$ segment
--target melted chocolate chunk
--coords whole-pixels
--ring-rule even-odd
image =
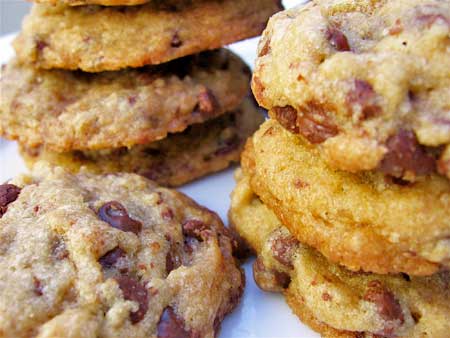
[[[124,299],[136,302],[139,304],[138,310],[130,313],[130,319],[133,324],[137,323],[143,319],[148,309],[148,294],[147,290],[143,285],[133,278],[125,275],[123,275],[115,278],[119,286],[122,291]]]
[[[12,184],[3,184],[1,185],[0,186],[0,219],[6,212],[9,204],[15,201],[18,197],[21,191],[22,190],[18,187]]]
[[[99,218],[103,221],[108,223],[113,227],[126,232],[132,232],[137,235],[141,230],[142,228],[142,223],[129,217],[127,211],[123,205],[116,201],[112,201],[107,203],[106,203],[99,209],[98,214]]]
[[[184,338],[191,337],[191,332],[185,329],[184,321],[176,315],[176,314],[171,306],[165,308],[160,318],[157,328],[157,338]]]

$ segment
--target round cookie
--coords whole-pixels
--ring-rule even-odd
[[[264,28],[269,17],[282,8],[279,0],[260,0],[256,6],[253,0],[166,0],[154,1],[138,6],[114,7],[91,6],[71,7],[60,5],[55,6],[42,4],[35,4],[23,23],[22,31],[13,44],[18,58],[22,63],[32,63],[39,68],[79,69],[89,72],[96,72],[164,63],[171,60],[203,51],[217,48],[244,39],[259,35]]]
[[[249,91],[250,70],[240,58],[228,50],[222,49],[179,59],[163,65],[94,74],[57,70],[38,70],[30,66],[19,64],[17,60],[11,61],[3,71],[0,87],[2,98],[0,105],[1,118],[0,125],[0,135],[6,138],[15,139],[27,147],[36,147],[41,145],[58,152],[74,150],[116,148],[148,143],[164,138],[167,134],[182,131],[189,125],[202,122],[237,108]]]
[[[315,250],[298,242],[287,230],[268,207],[264,205],[251,190],[249,177],[238,174],[238,183],[232,195],[232,205],[229,213],[231,222],[242,237],[250,243],[257,253],[258,257],[254,264],[254,276],[257,283],[262,289],[269,291],[283,292],[289,305],[302,321],[325,337],[360,338],[367,337],[401,337],[416,338],[431,337],[442,338],[447,337],[450,329],[448,318],[450,311],[450,275],[448,271],[439,273],[429,277],[411,277],[406,274],[392,275],[382,275],[359,272],[352,272],[328,261]]]
[[[356,271],[361,270],[379,273],[405,272],[412,275],[429,275],[442,268],[450,268],[450,181],[438,175],[432,175],[406,185],[404,181],[388,180],[380,172],[364,172],[357,174],[331,169],[321,158],[317,147],[290,133],[274,120],[268,120],[257,131],[242,154],[242,168],[251,178],[252,189],[277,215],[291,232],[302,242],[318,250],[328,259]]]
[[[307,139],[310,143],[317,144],[328,164],[334,168],[354,172],[377,169],[387,175],[414,182],[417,177],[438,171],[450,178],[448,167],[443,155],[450,147],[450,8],[448,1],[428,0],[408,0],[358,1],[350,0],[336,1],[310,1],[306,6],[284,11],[272,17],[260,41],[252,86],[255,96],[260,104],[271,111],[271,116],[279,121],[286,129]]]
[[[154,182],[133,174],[99,175],[80,174],[72,175],[57,167],[51,168],[42,164],[37,165],[31,176],[24,176],[0,186],[1,217],[0,222],[0,332],[6,337],[207,337],[215,337],[222,320],[238,303],[244,287],[244,277],[233,256],[237,243],[216,214],[199,205],[183,194],[157,186]]]
[[[178,186],[203,176],[226,168],[233,162],[238,162],[245,142],[263,121],[263,113],[257,109],[253,100],[248,98],[235,111],[199,124],[192,125],[182,133],[170,134],[165,139],[151,143],[127,148],[110,149],[95,151],[75,151],[63,153],[59,153],[48,150],[43,147],[37,148],[22,148],[21,153],[27,163],[30,167],[37,161],[43,160],[57,166],[62,166],[73,172],[77,172],[81,169],[96,173],[131,172],[137,173],[151,179],[164,186]]]

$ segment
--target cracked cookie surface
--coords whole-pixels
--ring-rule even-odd
[[[73,172],[77,172],[81,169],[96,173],[131,172],[137,173],[153,180],[165,186],[178,186],[205,175],[221,170],[238,161],[245,142],[264,120],[263,113],[256,107],[254,101],[248,97],[236,110],[200,124],[196,124],[189,127],[184,132],[168,135],[165,139],[151,143],[127,148],[109,149],[97,151],[75,151],[63,153],[54,152],[44,148],[30,148],[22,147],[21,153],[29,167],[37,161],[43,160],[55,165],[62,166]]]
[[[258,102],[271,111],[271,116],[279,121],[285,128],[319,146],[322,155],[333,168],[354,172],[377,169],[387,175],[411,181],[434,172],[450,177],[450,162],[445,154],[450,151],[450,7],[448,1],[428,0],[385,0],[341,1],[321,0],[276,14],[271,19],[260,41],[252,87]]]
[[[248,94],[250,71],[246,64],[237,56],[228,50],[222,49],[216,51],[206,52],[176,60],[163,65],[94,74],[57,70],[37,70],[30,66],[20,65],[17,60],[11,61],[3,70],[0,85],[2,96],[0,104],[0,133],[3,137],[17,140],[28,147],[44,146],[59,152],[74,150],[97,149],[124,147],[151,142],[164,138],[168,133],[181,132],[191,124],[200,123],[235,109]]]
[[[283,292],[290,307],[300,319],[324,337],[343,338],[405,337],[414,338],[429,336],[441,338],[447,337],[450,327],[447,317],[450,312],[450,272],[441,272],[428,277],[413,277],[406,274],[386,275],[350,271],[341,266],[331,263],[317,251],[297,241],[277,217],[252,191],[249,177],[238,173],[236,186],[232,194],[232,201],[229,213],[231,224],[256,252],[257,258],[253,267],[255,281],[264,291]]]
[[[243,276],[232,255],[237,245],[229,230],[224,227],[218,216],[181,193],[160,187],[155,183],[135,174],[97,175],[83,174],[73,175],[57,167],[50,168],[42,163],[36,166],[31,176],[22,176],[0,187],[0,318],[0,332],[3,337],[169,337],[175,336],[214,337],[224,316],[236,306],[241,296],[244,284]]]
[[[32,63],[39,68],[79,69],[89,72],[96,72],[164,63],[171,60],[203,51],[217,48],[244,39],[259,35],[264,28],[269,17],[283,8],[279,0],[260,0],[257,4],[252,0],[154,0],[146,4],[137,6],[114,7],[92,6],[71,7],[62,5],[35,4],[30,13],[24,20],[22,30],[13,44],[18,58],[22,63]]]
[[[388,180],[380,172],[366,172],[355,174],[330,168],[320,156],[320,151],[313,145],[289,132],[274,120],[267,120],[247,144],[242,156],[242,169],[250,177],[252,188],[265,203],[273,210],[295,237],[304,243],[315,248],[331,261],[341,264],[354,271],[362,270],[379,273],[396,273],[403,272],[413,275],[429,275],[441,269],[448,269],[450,265],[450,182],[442,176],[432,175],[406,185],[404,181]]]

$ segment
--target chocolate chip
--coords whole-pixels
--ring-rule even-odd
[[[199,220],[193,219],[186,221],[182,223],[182,227],[183,235],[189,237],[195,238],[201,241],[204,237],[204,231],[208,229],[208,226],[203,222]]]
[[[272,253],[274,258],[280,263],[289,268],[293,268],[292,261],[292,257],[294,253],[298,246],[298,241],[294,237],[290,236],[277,236],[272,240],[271,247]]]
[[[176,48],[180,47],[182,44],[182,42],[178,34],[179,33],[175,33],[172,37],[171,43],[171,47]]]
[[[126,252],[119,247],[116,247],[105,254],[99,259],[99,263],[101,264],[103,268],[110,268],[114,266],[119,259],[126,256]]]
[[[297,118],[298,132],[311,143],[316,144],[321,143],[331,137],[337,135],[338,129],[332,120],[327,116],[326,112],[328,109],[323,105],[314,101],[309,101],[306,106],[300,107],[300,113]]]
[[[160,318],[157,328],[157,338],[184,338],[191,337],[191,332],[185,329],[183,320],[177,316],[171,306],[165,308]]]
[[[124,299],[136,302],[139,304],[138,310],[130,313],[130,319],[133,324],[137,323],[143,319],[148,309],[148,294],[147,290],[143,285],[133,278],[125,275],[114,277],[122,291]]]
[[[267,291],[278,292],[282,291],[289,286],[290,278],[288,274],[282,272],[267,268],[264,264],[261,257],[258,257],[255,261],[253,265],[253,273],[254,279],[257,285],[263,290]]]
[[[296,123],[297,117],[297,110],[291,106],[289,106],[279,107],[277,106],[272,109],[275,114],[278,121],[284,128],[293,133],[299,133],[299,130]]]
[[[40,52],[47,47],[48,47],[48,45],[45,41],[39,40],[37,40],[36,43],[36,47],[39,52]]]
[[[399,302],[392,293],[383,286],[381,282],[377,280],[374,280],[368,283],[368,289],[365,294],[363,298],[366,301],[374,303],[376,306],[378,314],[386,321],[394,321],[398,320],[401,325],[404,321],[403,311]]]
[[[33,277],[33,292],[38,296],[42,296],[43,294],[43,288],[41,282],[37,277]]]
[[[358,110],[361,112],[361,119],[363,120],[371,118],[377,116],[381,112],[381,108],[377,103],[377,95],[372,86],[367,82],[363,80],[356,79],[354,80],[353,89],[347,93],[346,102],[350,109],[354,112]]]
[[[415,134],[409,130],[400,130],[396,135],[392,136],[387,140],[386,145],[388,151],[384,157],[379,167],[379,169],[384,173],[396,177],[402,177],[407,173],[411,173],[415,175],[424,175],[432,173],[436,170],[436,161],[434,157],[426,152],[425,148],[418,143]]]
[[[166,270],[167,274],[181,266],[182,264],[180,256],[177,254],[173,248],[171,248],[171,250],[167,253],[166,258]]]
[[[327,40],[329,40],[330,44],[338,51],[349,51],[351,50],[347,39],[343,32],[335,27],[329,27],[326,32],[326,36]]]
[[[1,185],[0,186],[0,219],[6,212],[9,204],[15,201],[18,197],[21,191],[22,190],[18,187],[12,184],[3,184]]]
[[[198,95],[197,100],[198,98],[198,103],[194,109],[194,113],[199,113],[206,116],[209,116],[213,114],[218,106],[217,100],[211,90],[207,89],[201,91]]]
[[[224,138],[221,136],[218,141],[219,142],[218,147],[218,149],[214,152],[214,156],[223,156],[228,154],[234,151],[238,148],[241,143],[241,141],[238,135],[234,133],[232,135],[228,135],[228,137]]]
[[[127,211],[123,205],[116,201],[111,201],[106,203],[99,209],[98,214],[99,218],[103,221],[108,223],[113,227],[126,232],[132,232],[136,234],[140,232],[142,228],[142,223],[129,217]]]

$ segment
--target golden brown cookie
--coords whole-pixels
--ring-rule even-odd
[[[238,303],[244,287],[244,278],[233,256],[236,243],[217,215],[178,192],[159,187],[156,183],[134,174],[95,175],[85,174],[72,175],[58,167],[50,168],[41,164],[37,165],[31,176],[23,176],[0,186],[0,331],[2,337],[26,338],[63,337],[214,337],[222,320]]]
[[[90,6],[72,7],[60,5],[55,6],[42,4],[34,5],[31,12],[23,24],[22,31],[14,43],[18,59],[25,63],[33,63],[36,67],[45,68],[79,69],[90,72],[96,72],[163,63],[184,56],[216,48],[247,38],[259,35],[264,28],[269,17],[282,8],[279,0],[262,0],[256,3],[252,0],[160,0],[137,6],[115,7]]]
[[[450,329],[448,318],[450,311],[450,275],[448,271],[439,273],[429,277],[413,277],[406,274],[392,275],[382,275],[359,272],[352,272],[336,264],[331,263],[315,250],[298,242],[289,232],[275,215],[251,190],[249,177],[237,173],[237,185],[232,195],[232,205],[229,213],[231,222],[242,237],[250,243],[257,253],[257,258],[253,267],[255,280],[262,289],[269,291],[283,292],[289,305],[301,320],[325,337],[359,338],[391,337],[420,338],[427,337],[446,338]]]
[[[250,178],[253,191],[273,210],[291,232],[302,242],[315,248],[331,261],[341,264],[355,271],[361,270],[378,273],[392,273],[405,272],[412,275],[429,275],[441,269],[449,269],[450,263],[450,182],[442,176],[432,175],[408,184],[403,181],[387,180],[380,172],[365,172],[354,174],[330,168],[320,156],[320,151],[313,145],[289,132],[274,120],[268,120],[258,129],[242,155],[242,168]]]
[[[165,186],[178,186],[208,174],[224,169],[234,162],[238,162],[240,154],[246,140],[258,127],[263,121],[264,116],[251,99],[246,99],[239,108],[232,112],[208,121],[204,123],[191,126],[182,133],[170,134],[167,138],[152,143],[125,148],[110,149],[94,151],[76,151],[61,153],[50,151],[42,147],[38,148],[22,148],[21,153],[30,168],[36,161],[44,160],[54,165],[64,167],[73,172],[77,172],[81,169],[96,173],[131,172],[140,174]]]
[[[272,117],[276,119],[288,130],[303,137],[313,144],[318,144],[322,156],[335,168],[352,172],[376,169],[388,175],[413,182],[418,176],[439,172],[450,177],[449,162],[444,159],[444,150],[449,151],[450,133],[450,8],[448,1],[430,0],[385,0],[381,1],[363,0],[321,0],[277,14],[270,21],[260,42],[253,80],[253,89],[258,102],[271,111]]]
[[[44,145],[48,148],[60,152],[62,151],[127,147],[138,144],[144,144],[164,138],[167,134],[182,131],[189,125],[202,122],[232,110],[239,106],[245,96],[248,95],[250,72],[246,64],[237,56],[225,49],[185,57],[163,65],[94,74],[57,70],[37,70],[31,66],[21,65],[15,60],[11,61],[3,71],[0,86],[2,97],[0,104],[0,135],[6,138],[15,139],[28,147]]]

